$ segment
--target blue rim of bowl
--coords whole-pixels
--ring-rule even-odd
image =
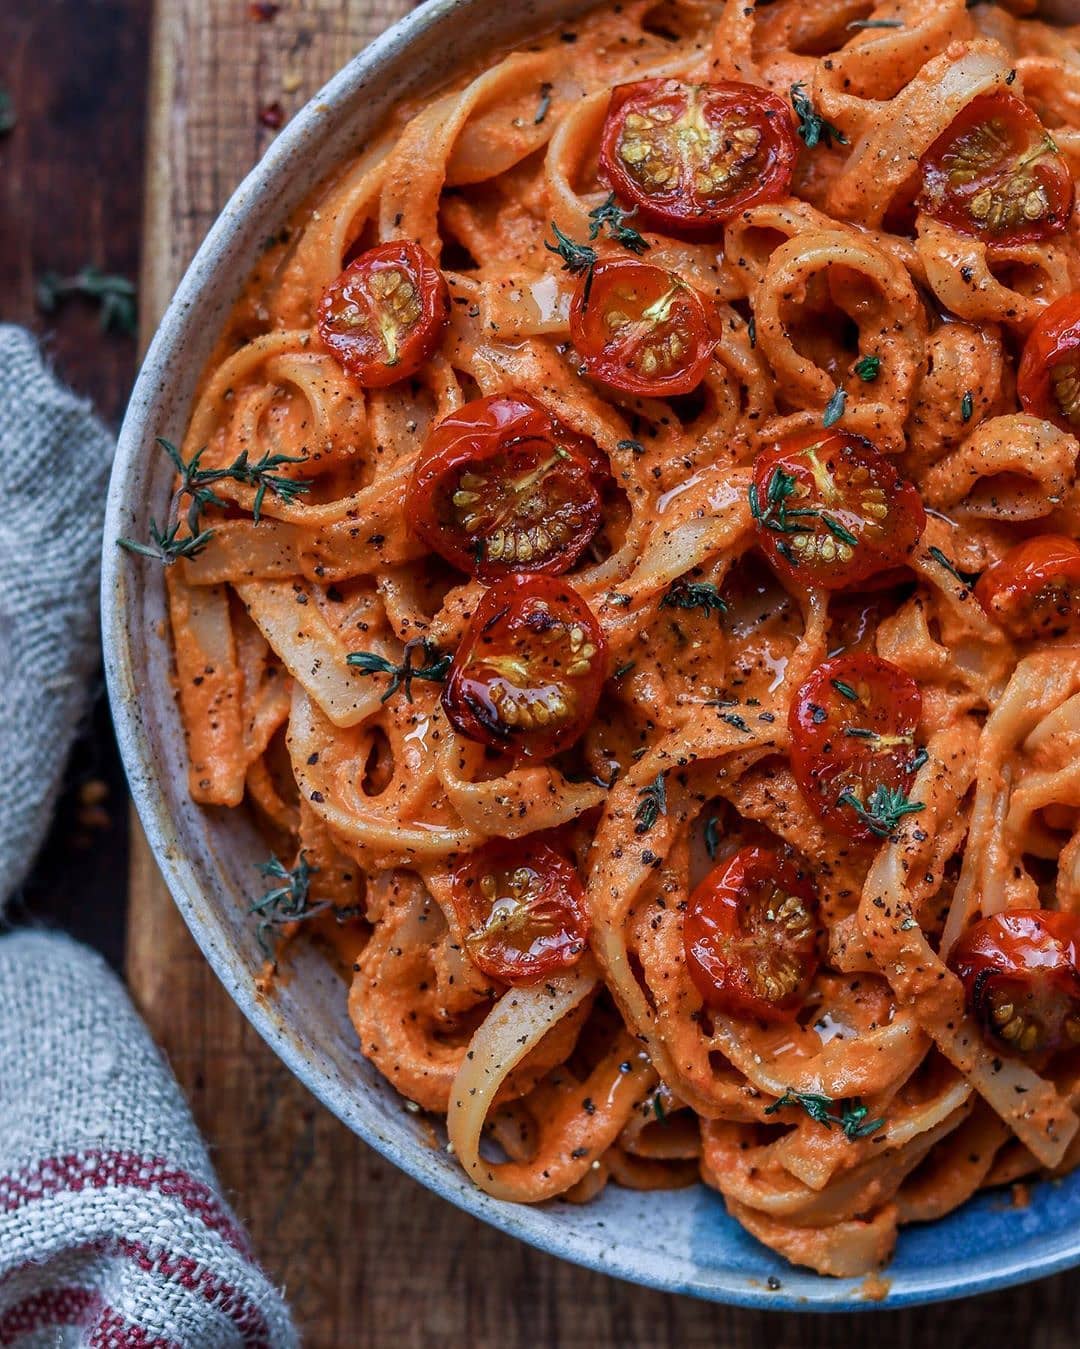
[[[209,930],[192,873],[170,841],[169,816],[142,716],[128,621],[127,561],[114,542],[125,530],[132,486],[154,435],[142,416],[167,378],[169,363],[182,346],[203,279],[253,206],[269,203],[268,219],[274,217],[273,185],[297,152],[317,134],[324,111],[355,98],[366,82],[428,32],[452,21],[456,12],[476,9],[476,0],[427,0],[371,43],[324,86],[291,121],[231,196],[187,269],[146,354],[120,435],[106,507],[101,587],[103,651],[114,724],[133,799],[160,870],[189,929],[215,973],[254,1028],[312,1094],[370,1146],[407,1175],[472,1216],[549,1254],[629,1282],[746,1309],[826,1313],[888,1310],[939,1302],[1000,1290],[1080,1265],[1080,1226],[1069,1247],[1025,1257],[1022,1242],[1015,1258],[999,1256],[990,1268],[964,1273],[963,1280],[945,1283],[943,1274],[904,1272],[899,1287],[887,1268],[881,1273],[890,1290],[880,1301],[862,1289],[860,1280],[835,1280],[787,1267],[778,1291],[736,1269],[704,1279],[688,1276],[671,1257],[644,1266],[620,1257],[616,1239],[564,1229],[560,1234],[537,1229],[528,1207],[494,1201],[461,1176],[458,1183],[423,1168],[417,1149],[409,1149],[382,1135],[377,1122],[359,1117],[338,1088],[298,1046],[272,1004],[255,997],[247,970],[221,928]],[[591,6],[567,1],[562,17]]]

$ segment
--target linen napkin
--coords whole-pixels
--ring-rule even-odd
[[[58,934],[22,932],[0,938],[0,1347],[95,1346],[110,1349],[286,1349],[298,1343],[286,1307],[253,1258],[246,1235],[223,1200],[206,1150],[176,1083],[117,980],[96,954]],[[0,910],[26,875],[46,832],[97,653],[97,592],[103,509],[112,442],[89,408],[54,380],[26,331],[0,324],[0,681],[0,758],[8,770],[0,804]]]

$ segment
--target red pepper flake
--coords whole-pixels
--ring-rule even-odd
[[[254,22],[269,23],[275,19],[282,7],[280,3],[263,2],[249,4],[249,16]]]
[[[261,125],[273,130],[280,129],[285,121],[285,111],[280,101],[274,101],[264,106],[259,110],[258,119]]]

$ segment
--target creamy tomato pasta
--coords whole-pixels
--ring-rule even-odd
[[[451,1147],[474,1182],[502,1200],[588,1200],[609,1184],[657,1189],[706,1182],[753,1235],[791,1260],[832,1275],[861,1274],[888,1259],[900,1224],[937,1219],[985,1186],[1072,1168],[1080,1152],[1080,488],[1080,262],[1072,180],[1080,164],[1080,31],[1049,27],[1018,2],[623,0],[507,53],[415,104],[334,173],[266,249],[228,323],[181,441],[171,515],[134,549],[164,561],[193,798],[255,811],[268,836],[267,885],[252,877],[252,918],[273,961],[291,940],[319,940],[344,963],[359,1047],[413,1107],[446,1118]]]

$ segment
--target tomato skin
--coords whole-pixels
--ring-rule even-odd
[[[755,459],[751,499],[759,545],[780,577],[801,586],[840,590],[904,563],[925,529],[926,515],[918,490],[867,440],[846,432],[810,430],[794,434],[761,451]],[[777,486],[785,483],[784,475],[794,478],[790,496],[775,502]]]
[[[575,866],[558,850],[533,839],[492,843],[463,860],[454,870],[451,889],[452,902],[465,935],[465,948],[472,962],[486,975],[508,985],[529,984],[553,976],[575,964],[588,947],[583,884]]]
[[[989,616],[1018,641],[1080,635],[1080,546],[1068,536],[1045,535],[1028,539],[1009,550],[1001,560],[982,575],[975,587],[975,596]]]
[[[923,183],[920,206],[929,214],[966,233],[1007,245],[1037,241],[1066,228],[1074,206],[1074,187],[1070,170],[1033,110],[1023,100],[1003,90],[973,98],[919,160]]]
[[[570,336],[589,374],[612,387],[636,396],[663,397],[688,393],[700,384],[708,369],[715,341],[710,331],[706,310],[697,292],[673,273],[634,259],[600,260],[590,277],[580,279],[570,310]]]
[[[773,1021],[790,1020],[805,1000],[819,964],[816,891],[792,864],[768,849],[748,846],[707,874],[691,895],[684,918],[684,950],[689,974],[707,1006],[733,1015]]]
[[[441,272],[423,246],[405,240],[377,245],[358,256],[326,290],[318,307],[318,330],[323,341],[334,356],[365,388],[387,387],[416,373],[435,352],[448,320],[450,305],[448,288]]]
[[[1042,312],[1028,335],[1018,369],[1018,393],[1025,412],[1052,422],[1067,433],[1080,434],[1080,293],[1072,293],[1051,304]]]
[[[1016,909],[983,918],[964,931],[948,958],[948,966],[962,980],[969,1009],[980,1021],[988,1038],[1019,1053],[1080,1045],[1080,971],[1077,966],[1080,949],[1080,917],[1069,912],[1034,909]]]
[[[406,494],[406,514],[411,530],[452,565],[488,581],[513,572],[533,571],[558,574],[575,564],[601,522],[601,484],[607,469],[594,445],[559,426],[549,412],[527,393],[513,391],[472,401],[433,426],[414,468]],[[466,496],[472,498],[465,506],[455,504]],[[533,483],[517,492],[513,485]]]
[[[522,758],[545,759],[574,743],[585,731],[595,712],[606,671],[606,646],[600,626],[584,600],[563,580],[543,575],[517,573],[499,580],[482,596],[455,656],[441,699],[447,716],[459,734]]]
[[[603,128],[600,151],[600,167],[620,199],[636,206],[644,221],[673,234],[718,237],[724,223],[749,206],[779,200],[788,194],[799,148],[789,108],[780,96],[760,87],[734,81],[689,86],[674,79],[654,78],[621,85],[614,88]]]
[[[916,682],[898,667],[866,652],[838,656],[821,664],[796,692],[789,713],[791,767],[800,791],[818,816],[829,826],[857,841],[879,841],[893,830],[872,825],[849,803],[838,799],[849,790],[864,807],[870,807],[877,786],[907,795],[917,770],[918,754],[914,739],[922,709],[922,696]],[[837,683],[857,695],[853,700],[837,687]]]

